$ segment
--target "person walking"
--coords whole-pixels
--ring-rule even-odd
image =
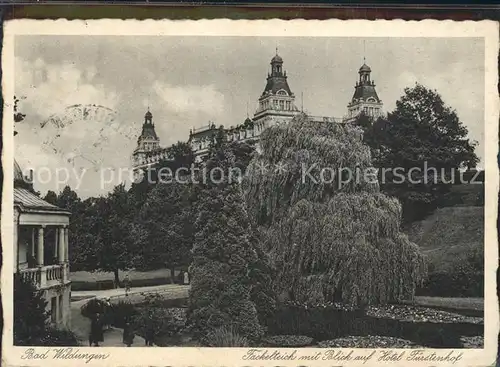
[[[93,344],[98,347],[99,346],[99,342],[103,342],[104,341],[103,330],[103,322],[102,317],[99,312],[97,312],[91,321],[91,328],[89,338],[89,347]]]
[[[153,346],[154,334],[154,326],[152,314],[151,310],[148,311],[148,316],[146,320],[145,331],[144,340],[145,338],[145,345],[148,346]]]
[[[127,321],[124,328],[123,335],[123,344],[127,345],[127,347],[131,347],[132,344],[135,337],[135,332],[134,332],[132,324],[131,325],[130,321]]]
[[[105,327],[105,330],[110,330],[111,328],[113,313],[113,307],[110,301],[110,297],[107,297],[104,303],[104,312],[103,323]]]
[[[131,282],[128,274],[126,274],[126,275],[123,282],[124,283],[125,291],[125,295],[128,296],[128,294],[130,291],[131,286]]]

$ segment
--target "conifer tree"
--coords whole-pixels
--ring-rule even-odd
[[[263,330],[259,323],[256,307],[251,298],[252,287],[251,264],[257,261],[257,254],[251,243],[250,225],[239,182],[230,179],[228,173],[234,162],[234,158],[224,142],[219,140],[216,149],[214,145],[206,166],[206,179],[199,185],[198,198],[198,216],[195,222],[195,240],[192,254],[190,302],[188,321],[195,335],[207,343],[208,334],[221,326],[232,327],[238,335],[254,340],[261,338]]]

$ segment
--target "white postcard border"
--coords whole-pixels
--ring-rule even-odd
[[[373,21],[357,20],[342,21],[338,20],[317,21],[313,20],[220,20],[179,21],[133,20],[23,20],[9,20],[4,25],[4,42],[2,60],[4,101],[14,101],[14,39],[16,35],[156,35],[160,36],[181,35],[225,36],[340,37],[480,37],[485,39],[485,167],[486,176],[485,225],[485,298],[484,349],[425,349],[426,355],[434,352],[444,356],[451,351],[464,354],[454,365],[471,366],[493,365],[497,351],[497,338],[499,327],[499,311],[496,290],[496,271],[498,264],[498,244],[496,224],[498,199],[499,173],[497,164],[499,109],[497,86],[498,76],[497,54],[499,49],[498,24],[492,21],[464,22],[426,20],[422,21],[384,20]],[[320,360],[316,361],[285,360],[255,361],[242,359],[248,348],[107,348],[78,347],[80,353],[105,353],[107,359],[94,359],[87,363],[85,359],[62,359],[52,358],[57,348],[35,348],[38,353],[48,352],[48,359],[22,359],[27,348],[12,346],[12,319],[13,309],[12,298],[13,248],[11,244],[13,232],[12,220],[13,216],[13,105],[7,102],[4,106],[3,137],[4,148],[2,159],[4,170],[4,188],[2,200],[2,229],[3,257],[2,278],[4,321],[2,357],[7,366],[56,366],[97,364],[102,365],[194,366],[205,365],[236,366],[361,365],[444,365],[447,363],[407,361],[399,362],[383,362],[375,360],[380,351],[368,362]],[[314,348],[300,348],[297,353],[311,355],[326,349]],[[374,350],[364,349],[354,349],[358,354],[369,354]],[[266,348],[270,350],[291,351],[284,348]],[[409,353],[409,349],[392,349]],[[347,352],[351,349],[338,349]]]

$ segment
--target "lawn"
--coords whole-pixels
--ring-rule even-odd
[[[105,290],[114,288],[114,274],[111,272],[97,272],[77,271],[71,273],[72,289],[76,291]],[[124,278],[128,273],[132,288],[133,287],[140,287],[164,285],[172,283],[169,269],[159,269],[145,272],[131,270],[126,272],[122,271],[119,272],[119,278],[122,282]],[[176,271],[174,274],[179,275],[180,271]]]
[[[127,272],[119,271],[119,276],[121,281],[128,273],[130,280],[139,279],[168,278],[170,278],[170,269],[158,269],[156,270],[144,272],[133,270]],[[71,281],[79,281],[86,282],[97,281],[114,280],[114,274],[111,272],[97,272],[78,271],[74,272],[71,272]],[[176,274],[177,276],[178,272],[177,270]]]
[[[435,307],[452,309],[459,310],[465,310],[484,311],[484,298],[456,298],[434,297],[429,297],[419,296],[415,298],[415,305],[427,307]]]

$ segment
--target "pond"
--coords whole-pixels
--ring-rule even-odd
[[[436,348],[463,348],[464,344],[461,338],[482,336],[484,332],[484,326],[481,318],[474,318],[422,307],[402,306],[389,306],[382,310],[352,311],[329,309],[308,309],[293,307],[283,308],[268,320],[269,334],[307,335],[314,338],[316,342],[335,339],[350,336],[374,336],[393,337],[408,340],[425,347]]]
[[[301,335],[310,337],[314,339],[314,344],[338,339],[340,343],[352,343],[354,348],[365,343],[380,342],[378,347],[383,347],[387,342],[389,347],[394,343],[403,345],[407,342],[413,345],[431,348],[447,348],[482,347],[484,331],[483,318],[443,311],[438,309],[406,305],[386,305],[382,306],[370,307],[365,310],[355,310],[337,309],[333,307],[322,307],[307,308],[292,306],[284,306],[279,309],[267,319],[268,336],[277,335]],[[197,342],[187,332],[182,332],[166,335],[158,335],[154,342],[160,346],[198,346]],[[176,299],[161,302],[155,306],[171,311],[185,319],[187,299]],[[135,304],[134,308],[138,311],[148,306],[144,304]]]

